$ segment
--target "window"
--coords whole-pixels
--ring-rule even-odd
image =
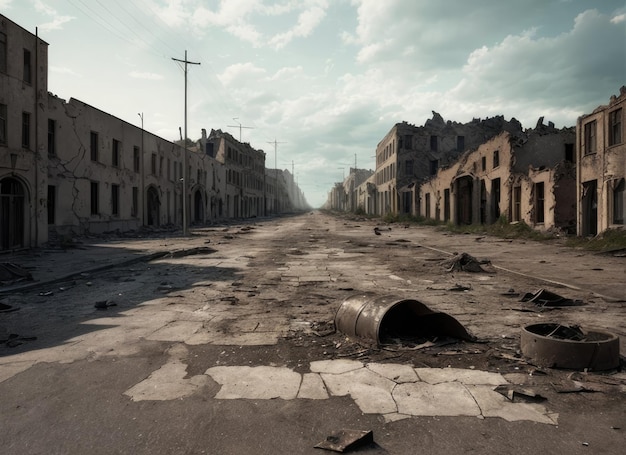
[[[7,106],[4,104],[0,104],[0,144],[4,144],[3,145],[7,143]]]
[[[91,182],[90,191],[90,203],[91,215],[95,215],[99,214],[99,182]]]
[[[481,159],[481,169],[483,172],[486,171],[487,166],[486,157],[483,156]]]
[[[492,181],[491,191],[492,199],[492,207],[493,221],[495,222],[501,216],[500,209],[500,202],[501,182],[500,178],[497,178]]]
[[[97,162],[99,157],[98,154],[98,133],[93,131],[91,131],[90,136],[90,149],[91,161]]]
[[[597,122],[594,120],[584,125],[584,146],[585,154],[590,154],[596,152],[596,130]]]
[[[543,223],[544,221],[545,202],[544,197],[544,182],[540,182],[535,184],[535,223]]]
[[[5,33],[0,32],[0,72],[6,73],[7,71],[7,37]]]
[[[24,112],[22,114],[22,148],[30,148],[30,113]]]
[[[164,162],[164,158],[162,157],[160,157],[159,162],[159,176],[162,176],[163,172],[163,168],[164,168],[163,164]]]
[[[430,218],[431,206],[430,193],[426,193],[425,198],[425,216],[426,218]]]
[[[405,174],[406,176],[410,176],[413,175],[413,160],[406,160],[405,163]]]
[[[132,197],[131,210],[131,214],[132,218],[137,216],[138,198],[138,187],[132,187]]]
[[[112,210],[111,211],[112,215],[117,216],[119,215],[119,185],[115,184],[111,184],[111,206]]]
[[[444,192],[444,221],[447,221],[446,222],[450,220],[450,189],[445,189]]]
[[[626,181],[623,177],[616,186],[613,195],[613,224],[625,224],[625,217],[624,215],[626,210],[625,204],[626,200],[624,196],[626,189]]]
[[[572,163],[576,162],[575,161],[574,148],[574,144],[570,143],[566,143],[565,146],[565,161]]]
[[[155,153],[154,152],[151,156],[151,173],[152,175],[156,175],[156,174],[157,168],[156,170],[157,163],[156,159],[157,157]]]
[[[493,153],[493,168],[497,168],[499,165],[499,150],[495,150]]]
[[[135,146],[133,148],[133,171],[137,173],[140,172],[140,151],[139,147]]]
[[[55,221],[55,210],[56,190],[55,186],[49,185],[47,193],[47,213],[48,225],[54,225]]]
[[[438,150],[438,137],[433,135],[434,136],[430,136],[430,150],[434,152],[437,152]]]
[[[167,179],[171,181],[172,177],[171,176],[171,161],[168,157],[167,162]]]
[[[465,140],[464,136],[457,136],[457,151],[461,152],[462,151],[465,149]]]
[[[56,124],[55,120],[51,119],[48,119],[48,154],[53,156],[56,155],[55,142],[56,142],[55,138]]]
[[[412,149],[413,137],[412,135],[405,135],[404,138],[404,148],[407,149]]]
[[[23,56],[23,78],[24,82],[26,82],[30,84],[32,81],[32,76],[31,57],[31,53],[28,49],[24,49]]]
[[[620,108],[616,110],[609,113],[609,130],[608,134],[609,146],[613,146],[622,142],[622,137],[621,133],[622,127],[622,109]]]
[[[438,164],[438,160],[431,160],[430,163],[430,175],[435,175],[437,174]]]
[[[112,142],[112,166],[115,167],[119,167],[120,162],[120,158],[121,144],[119,140],[113,139]]]

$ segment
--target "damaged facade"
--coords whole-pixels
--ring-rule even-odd
[[[545,126],[541,118],[535,129],[512,132],[505,131],[474,149],[466,151],[454,163],[438,170],[436,175],[420,185],[419,190],[421,216],[455,224],[492,224],[502,216],[512,222],[523,222],[537,229],[543,230],[557,228],[570,232],[574,231],[576,203],[574,195],[575,173],[573,154],[575,133],[573,128],[556,129],[552,124]]]
[[[418,195],[419,185],[431,176],[436,175],[438,169],[451,163],[465,150],[474,148],[503,131],[518,131],[522,126],[514,119],[507,121],[501,116],[481,120],[477,118],[466,124],[444,120],[439,113],[433,112],[433,117],[425,122],[424,126],[417,126],[404,122],[396,124],[376,147],[376,171],[374,183],[375,189],[370,186],[368,193],[373,197],[373,211],[369,212],[377,215],[396,214],[417,215],[420,211]]]
[[[76,99],[63,100],[47,91],[48,44],[0,14],[0,250],[34,247],[44,244],[52,237],[77,234],[135,230],[147,226],[182,226],[185,218],[189,224],[202,224],[223,219],[252,217],[281,212],[281,208],[304,209],[308,207],[301,192],[281,174],[269,180],[265,164],[265,153],[235,140],[228,134],[217,132],[209,139],[203,129],[202,138],[194,145],[168,141]],[[298,196],[297,202],[289,199],[294,195]]]
[[[626,201],[625,197],[626,157],[624,110],[626,106],[626,86],[621,86],[619,96],[612,96],[608,105],[600,106],[591,113],[578,118],[576,129],[577,172],[576,193],[578,203],[577,218],[577,234],[582,236],[595,235],[608,229],[623,228],[625,223]]]

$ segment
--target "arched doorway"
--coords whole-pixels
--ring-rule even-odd
[[[0,180],[0,250],[5,250],[24,247],[25,227],[25,214],[26,192],[22,183],[18,180],[14,178],[9,177]]]
[[[152,226],[159,226],[160,221],[160,202],[158,192],[155,187],[150,187],[147,192],[147,225]]]
[[[465,176],[456,180],[457,208],[457,224],[461,225],[466,224],[468,225],[472,223],[473,203],[472,205],[473,191],[473,179],[469,176]]]

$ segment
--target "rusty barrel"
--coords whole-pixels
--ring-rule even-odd
[[[620,363],[619,352],[619,337],[611,333],[597,330],[581,331],[578,327],[574,329],[557,323],[542,323],[529,325],[522,328],[520,340],[522,354],[539,366],[580,370],[587,369],[596,371],[613,369],[618,367]]]
[[[434,311],[420,301],[412,299],[400,299],[387,295],[379,296],[367,293],[352,296],[345,299],[339,308],[335,316],[335,325],[336,329],[350,336],[369,339],[383,345],[388,336],[396,338],[425,338],[437,336],[447,336],[460,339],[473,341],[474,339],[458,321],[448,314]]]

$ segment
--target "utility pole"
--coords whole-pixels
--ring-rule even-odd
[[[275,172],[275,204],[279,203],[278,202],[278,179],[277,158],[277,145],[280,143],[286,143],[284,142],[278,142],[276,139],[272,142],[266,142],[269,144],[274,144]],[[275,206],[274,208],[277,213],[277,207]]]
[[[182,187],[183,195],[183,234],[184,236],[188,235],[188,224],[187,201],[187,183],[188,179],[187,150],[187,73],[188,69],[187,68],[188,64],[200,65],[200,62],[192,62],[187,60],[187,52],[185,49],[185,55],[184,60],[173,58],[171,59],[178,62],[184,63],[184,136],[183,143],[184,147],[183,156],[183,183]]]
[[[140,218],[142,227],[145,226],[145,212],[144,191],[145,193],[144,184],[145,186],[144,179],[145,179],[144,174],[144,116],[143,112],[139,113],[138,114],[141,120],[141,150],[139,160],[140,158],[140,175],[141,177],[140,182],[141,186],[140,191],[141,191],[140,204],[141,215]]]
[[[238,125],[228,125],[228,127],[240,128],[239,129],[239,133],[240,131],[239,138],[239,142],[242,143],[242,130],[243,128],[250,129],[254,129],[254,127],[244,126],[238,121],[238,118],[233,118],[234,121],[238,123]]]

